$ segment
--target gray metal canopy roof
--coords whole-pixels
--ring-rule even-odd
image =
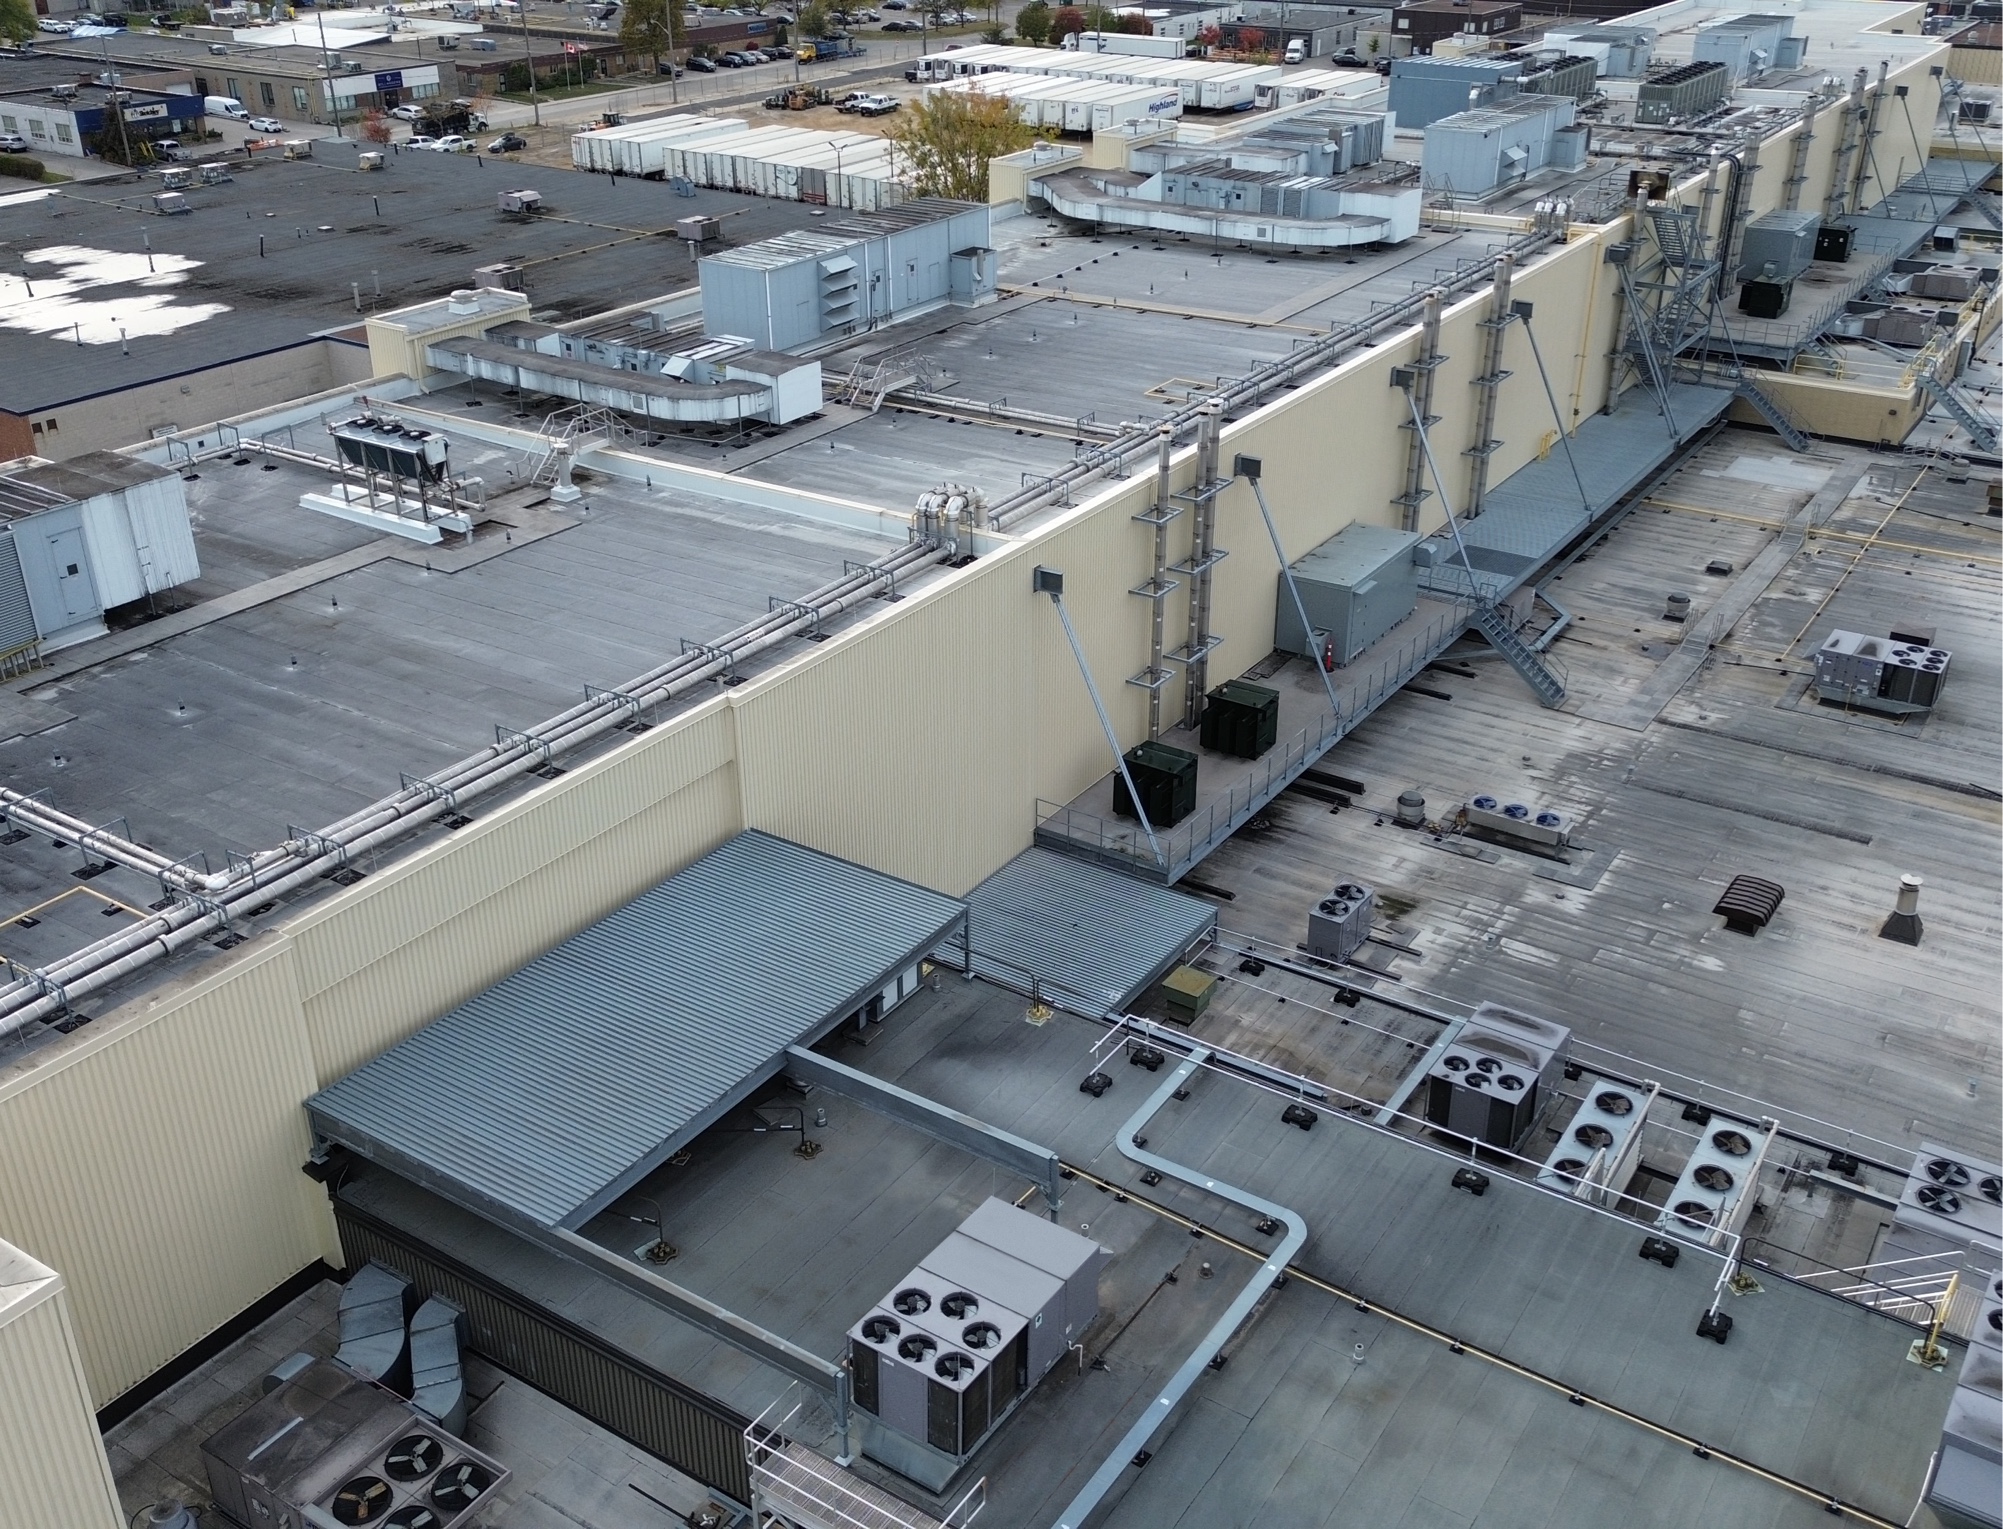
[[[1201,899],[1087,860],[1033,847],[976,886],[967,899],[973,971],[989,980],[1027,993],[1033,981],[1042,997],[1092,1018],[1120,1013],[1216,928],[1216,908]]]
[[[789,1044],[810,1044],[963,924],[964,903],[755,830],[736,837],[307,1101],[315,1131],[486,1215],[570,1226],[595,1213],[777,1072]]]

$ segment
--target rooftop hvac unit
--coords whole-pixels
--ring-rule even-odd
[[[675,226],[678,236],[690,245],[699,246],[721,237],[721,219],[714,216],[691,216],[676,220]]]
[[[1455,1040],[1442,1051],[1428,1070],[1425,1109],[1427,1121],[1437,1129],[1477,1145],[1512,1150],[1533,1122],[1562,1064],[1570,1033],[1569,1028],[1495,1004],[1483,1003],[1474,1011]]]
[[[1971,1331],[1971,1342],[1994,1351],[2003,1352],[2003,1276],[1992,1272],[1987,1275],[1978,1314]]]
[[[196,183],[196,171],[191,167],[182,166],[168,169],[161,173],[160,184],[164,190],[183,190],[193,187]]]
[[[1542,1186],[1580,1198],[1602,1199],[1607,1188],[1618,1192],[1640,1145],[1642,1125],[1655,1091],[1585,1075],[1580,1081],[1585,1097],[1551,1152],[1537,1182]]]
[[[1098,1315],[1097,1278],[1108,1256],[1097,1244],[992,1198],[969,1217],[848,1332],[856,1405],[874,1416],[890,1436],[871,1434],[864,1447],[874,1458],[929,1485],[943,1485],[1044,1373],[1057,1362]]]
[[[1657,1227],[1712,1246],[1735,1229],[1753,1203],[1757,1172],[1778,1125],[1772,1121],[1751,1123],[1716,1114],[1700,1126],[1698,1140],[1655,1223]]]
[[[1344,882],[1336,885],[1329,896],[1316,904],[1309,914],[1307,946],[1310,954],[1316,959],[1344,964],[1369,938],[1374,916],[1375,890],[1360,883]]]
[[[387,1529],[452,1529],[467,1523],[509,1477],[505,1467],[417,1415],[394,1395],[329,1361],[319,1360],[267,1394],[200,1446],[211,1491],[221,1514],[245,1529],[316,1526],[382,1525]]]
[[[1893,1214],[1894,1230],[1903,1233],[1901,1245],[1924,1250],[1927,1239],[1939,1250],[1967,1248],[1970,1265],[1995,1272],[1999,1266],[1999,1249],[2003,1247],[2003,1168],[1924,1141]]]
[[[543,211],[543,198],[539,192],[531,189],[515,189],[500,192],[496,201],[499,213],[508,216],[535,216]]]
[[[287,160],[301,160],[313,158],[313,148],[310,140],[300,139],[285,140],[282,146],[282,157]]]
[[[1126,784],[1129,775],[1151,826],[1168,827],[1180,822],[1194,811],[1198,764],[1197,755],[1156,742],[1150,741],[1138,745],[1125,755],[1126,774],[1116,777],[1114,785],[1114,809],[1117,816],[1134,817],[1139,815]]]
[[[1814,687],[1820,699],[1897,715],[1919,713],[1935,707],[1952,659],[1950,651],[1895,639],[1840,630],[1832,633],[1816,651]]]
[[[1464,806],[1463,813],[1468,824],[1493,834],[1551,847],[1563,847],[1568,843],[1570,824],[1566,816],[1550,808],[1534,809],[1523,803],[1502,803],[1494,796],[1483,793],[1471,797]]]
[[[342,461],[369,472],[386,473],[395,478],[427,482],[441,482],[448,476],[449,441],[442,434],[422,429],[404,427],[393,419],[366,415],[332,426],[330,432]]]
[[[364,171],[378,171],[384,168],[385,156],[381,151],[361,151],[357,158],[358,169]]]
[[[474,287],[520,292],[526,290],[521,265],[509,262],[500,262],[475,268],[472,273]]]

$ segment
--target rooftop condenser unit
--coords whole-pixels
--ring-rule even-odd
[[[863,1446],[873,1458],[938,1491],[1098,1315],[1097,1278],[1109,1255],[1097,1244],[997,1199],[989,1199],[849,1330],[848,1354],[856,1405],[882,1425],[870,1431]]]
[[[1425,1099],[1425,1118],[1435,1129],[1480,1147],[1512,1151],[1533,1123],[1561,1066],[1570,1035],[1569,1028],[1495,1004],[1480,1004],[1455,1039],[1445,1047],[1427,1072]]]
[[[1344,882],[1336,885],[1328,896],[1316,904],[1309,914],[1307,947],[1311,956],[1324,961],[1345,964],[1370,937],[1375,906],[1375,890],[1360,883]]]

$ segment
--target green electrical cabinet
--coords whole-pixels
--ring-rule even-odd
[[[1198,762],[1196,754],[1151,741],[1137,745],[1123,756],[1146,814],[1147,823],[1155,827],[1173,826],[1194,811]],[[1124,777],[1115,777],[1115,814],[1125,817],[1138,816]]]
[[[1279,697],[1276,690],[1233,679],[1210,691],[1201,723],[1201,741],[1203,748],[1248,759],[1261,757],[1277,740]]]

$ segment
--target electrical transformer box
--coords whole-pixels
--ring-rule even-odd
[[[1278,691],[1234,679],[1210,691],[1201,722],[1202,747],[1248,759],[1259,757],[1276,743],[1279,705]]]
[[[1136,746],[1125,755],[1126,775],[1115,777],[1115,812],[1117,816],[1138,817],[1144,809],[1148,823],[1156,828],[1176,825],[1194,811],[1198,765],[1198,755],[1150,740]],[[1129,776],[1141,801],[1138,809],[1126,783]]]

